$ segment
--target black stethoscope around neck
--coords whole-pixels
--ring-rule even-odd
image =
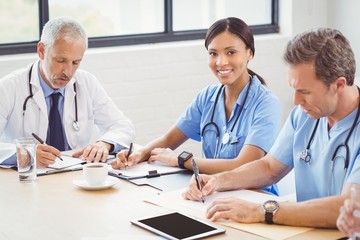
[[[33,93],[31,83],[31,78],[33,66],[33,64],[30,68],[28,76],[28,80],[29,94],[25,99],[23,105],[23,122],[26,110],[27,103],[31,97],[32,99],[33,97]],[[72,124],[74,130],[78,131],[80,130],[80,126],[78,120],[78,108],[76,92],[76,84],[74,83],[73,87],[75,94],[75,119]]]
[[[348,142],[354,130],[359,118],[360,114],[360,90],[358,87],[359,95],[359,101],[356,115],[349,132],[344,142],[338,145],[335,150],[332,156],[332,164],[330,172],[329,185],[329,189],[328,193],[330,196],[331,189],[331,185],[333,174],[335,162],[336,158],[337,160],[337,155],[341,148],[345,148],[344,172],[343,181],[342,179],[342,184],[344,183],[346,172],[348,168],[350,160],[349,158],[349,154],[350,150],[348,144]],[[307,145],[306,149],[300,153],[299,160],[300,162],[307,163],[309,164],[311,160],[310,147],[311,144],[318,127],[320,119],[317,119],[311,135]]]
[[[203,142],[202,145],[204,145],[204,136],[206,129],[211,127],[212,125],[215,129],[216,135],[215,149],[214,154],[214,159],[217,157],[220,134],[220,129],[218,125],[214,122],[214,118],[216,106],[219,100],[220,95],[225,85],[221,85],[219,89],[215,98],[215,101],[212,109],[211,118],[209,122],[204,125],[201,131],[201,137],[203,138]],[[230,132],[226,132],[223,137],[222,140],[222,144],[226,144],[230,141],[230,136],[240,116],[245,104],[248,97],[248,96],[252,82],[252,77],[250,76],[249,84],[247,90],[246,89],[246,94],[243,101],[242,102],[239,110],[235,120],[230,130]]]

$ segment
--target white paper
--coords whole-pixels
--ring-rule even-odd
[[[79,158],[74,158],[69,156],[63,155],[60,157],[64,160],[62,161],[57,158],[54,164],[49,165],[48,168],[57,169],[67,168],[68,167],[80,164],[85,162],[85,161]]]
[[[257,203],[262,203],[267,200],[273,199],[279,202],[287,201],[290,197],[279,197],[259,192],[254,192],[247,190],[239,190],[224,192],[218,192],[206,197],[205,199],[205,203],[186,200],[180,195],[187,190],[185,188],[161,194],[144,201],[151,203],[193,216],[202,219],[206,219],[205,214],[208,205],[216,199],[227,197],[233,197]],[[282,225],[258,223],[249,224],[245,224],[232,221],[221,220],[216,223],[262,236],[268,239],[277,239],[275,240],[287,239],[298,234],[311,230],[312,228],[288,226]]]
[[[283,202],[289,200],[286,198],[284,198],[264,193],[247,190],[233,190],[235,191],[217,192],[208,196],[206,196],[205,201],[204,203],[195,201],[188,201],[186,200],[178,202],[180,206],[188,208],[194,210],[199,211],[205,214],[207,208],[214,200],[222,198],[234,197],[237,198],[251,202],[258,203],[262,204],[263,203],[268,200],[274,200],[279,202]]]

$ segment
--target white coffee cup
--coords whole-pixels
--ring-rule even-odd
[[[89,185],[90,186],[99,186],[103,184],[107,178],[108,174],[108,167],[106,163],[88,163],[83,166],[83,173],[84,179]]]

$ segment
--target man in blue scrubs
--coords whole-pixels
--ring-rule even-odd
[[[281,132],[270,151],[261,161],[255,161],[242,166],[234,170],[214,175],[200,175],[203,186],[202,191],[199,191],[193,179],[187,191],[183,194],[184,198],[199,201],[202,196],[206,196],[216,191],[222,191],[240,189],[260,188],[277,182],[294,168],[297,203],[268,201],[263,204],[250,203],[237,199],[223,199],[212,202],[207,211],[207,217],[212,220],[227,219],[246,223],[261,222],[289,225],[314,227],[335,228],[340,206],[349,195],[351,184],[360,183],[360,163],[359,158],[360,141],[359,112],[359,89],[354,83],[356,65],[354,55],[348,41],[339,31],[332,29],[314,29],[298,35],[288,43],[284,58],[289,67],[288,76],[289,85],[295,90],[293,102],[296,106],[291,112]]]

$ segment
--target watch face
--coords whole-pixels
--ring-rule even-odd
[[[179,156],[179,158],[184,159],[182,160],[186,160],[189,159],[192,155],[193,154],[185,151],[183,151]]]
[[[182,152],[179,157],[183,159],[186,159],[189,155],[190,154],[186,152]]]
[[[264,203],[264,209],[269,212],[273,212],[277,209],[278,209],[279,206],[277,202],[272,200],[270,200]]]

